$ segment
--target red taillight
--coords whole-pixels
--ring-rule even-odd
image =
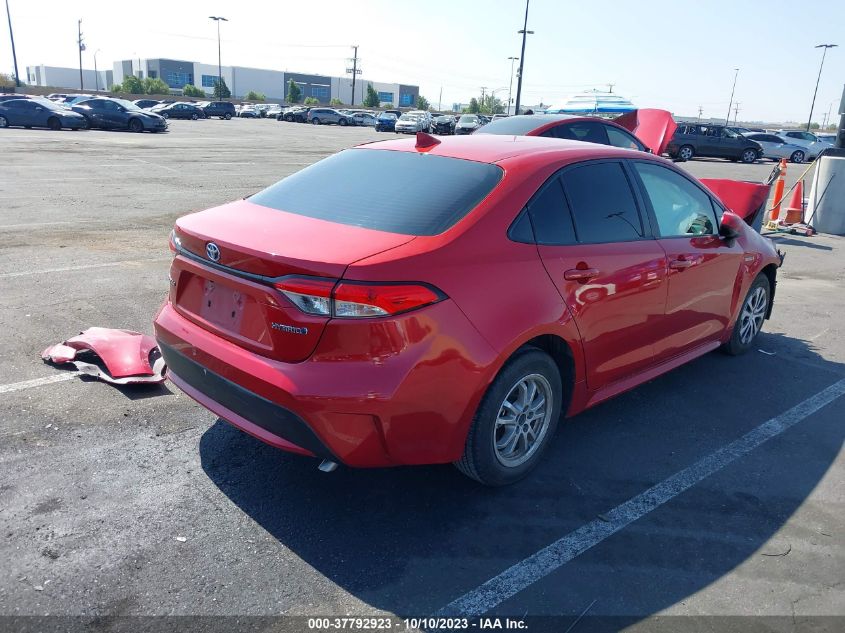
[[[368,318],[395,315],[439,302],[444,296],[431,287],[421,284],[352,282],[303,277],[288,277],[274,284],[278,289],[302,311],[310,314],[343,318]]]

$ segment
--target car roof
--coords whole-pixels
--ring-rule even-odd
[[[534,136],[490,135],[475,135],[438,137],[440,143],[424,148],[416,148],[416,139],[402,139],[383,141],[360,145],[355,148],[412,152],[418,151],[422,153],[479,162],[494,163],[510,158],[547,153],[570,157],[574,160],[617,156],[631,158],[632,150],[584,142]],[[646,156],[637,152],[636,156]]]

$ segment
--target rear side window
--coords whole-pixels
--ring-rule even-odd
[[[590,121],[577,121],[579,122],[568,123],[556,126],[542,133],[541,136],[547,136],[556,138],[581,141],[607,145],[609,144],[608,138],[605,126],[598,122]]]
[[[395,233],[423,236],[441,234],[470,212],[501,180],[503,172],[497,165],[411,152],[367,149],[351,149],[336,154],[310,166],[251,197],[250,202],[279,210],[342,224]]]
[[[599,243],[629,241],[643,238],[643,228],[631,187],[621,164],[616,162],[607,162],[586,165],[567,170],[562,174],[562,182],[568,199],[570,203],[578,240],[584,243]]]
[[[709,196],[683,176],[660,165],[636,162],[634,166],[642,181],[656,217],[661,237],[688,237],[700,235],[711,235],[716,233],[718,224]]]
[[[576,242],[574,229],[570,212],[558,177],[554,177],[529,203],[528,209],[534,229],[535,240],[538,244],[553,245],[559,245],[572,244]]]

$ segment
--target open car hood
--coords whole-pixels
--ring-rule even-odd
[[[768,199],[770,189],[770,185],[761,183],[746,182],[726,179],[700,179],[701,183],[709,189],[730,210],[750,225]]]
[[[614,122],[632,133],[658,156],[664,152],[675,131],[677,126],[670,112],[658,109],[638,109],[615,118]]]

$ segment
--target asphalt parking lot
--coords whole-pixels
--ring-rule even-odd
[[[218,420],[171,385],[125,389],[76,378],[46,381],[65,374],[40,362],[40,350],[94,325],[147,331],[167,288],[168,234],[177,216],[250,194],[342,147],[392,136],[365,129],[300,125],[264,120],[171,121],[167,135],[2,129],[3,169],[0,181],[0,323],[4,332],[0,361],[0,615],[63,615],[90,618],[149,615],[371,615],[423,616],[482,608],[486,616],[567,616],[553,630],[657,629],[656,616],[774,616],[766,630],[842,630],[842,621],[817,616],[845,616],[845,395],[845,237],[776,237],[787,258],[780,272],[774,312],[753,352],[738,358],[711,354],[563,423],[548,457],[531,477],[507,489],[482,489],[448,466],[320,473],[314,461],[280,453]],[[683,165],[696,176],[763,180],[773,166],[708,160]],[[626,502],[669,480],[656,505],[624,506]],[[773,419],[766,442],[735,444]],[[804,170],[790,165],[791,180]]]

